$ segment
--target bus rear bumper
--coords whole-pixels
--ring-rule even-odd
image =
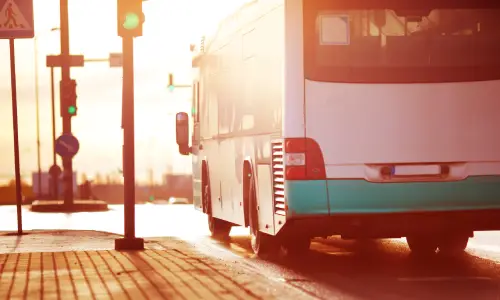
[[[387,213],[348,215],[296,217],[288,220],[282,231],[283,234],[289,234],[294,236],[301,235],[313,237],[324,237],[334,235],[340,235],[344,238],[348,239],[371,238],[398,238],[413,235],[443,235],[455,232],[462,232],[471,233],[475,231],[485,231],[500,230],[500,209],[493,210],[458,211],[438,212],[396,213],[389,214]]]
[[[287,219],[285,231],[310,233],[316,236],[334,235],[338,234],[348,237],[358,237],[389,238],[406,236],[412,234],[458,231],[473,231],[500,230],[500,176],[484,176],[480,177],[472,177],[462,181],[452,182],[378,183],[371,183],[363,180],[286,181]]]

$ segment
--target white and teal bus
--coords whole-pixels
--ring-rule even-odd
[[[220,24],[216,33],[205,38],[198,55],[194,58],[193,115],[177,114],[177,141],[181,154],[193,156],[194,206],[208,215],[210,230],[214,236],[227,237],[232,226],[250,226],[253,250],[259,255],[272,254],[282,247],[293,253],[302,253],[309,249],[311,238],[339,235],[346,239],[389,238],[405,237],[411,250],[418,254],[462,252],[475,231],[500,230],[500,13],[498,1],[414,0],[256,0],[246,4]]]

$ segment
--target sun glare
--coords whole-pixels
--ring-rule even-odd
[[[177,155],[175,144],[174,115],[179,111],[189,112],[192,92],[188,89],[168,90],[168,73],[174,73],[176,84],[189,85],[192,77],[190,44],[199,42],[201,36],[214,31],[219,21],[247,0],[186,0],[182,1],[166,0],[148,0],[143,3],[145,18],[143,36],[135,40],[137,178],[145,178],[149,168],[154,167],[156,174],[160,175],[168,164],[175,162],[174,170],[190,170],[191,158]],[[73,120],[73,133],[80,140],[81,150],[75,157],[75,170],[91,174],[108,172],[121,166],[122,133],[121,128],[121,69],[110,68],[106,63],[86,63],[84,68],[73,68],[71,77],[77,80],[78,114]],[[86,0],[82,1],[69,1],[71,54],[82,54],[87,58],[107,58],[109,53],[121,52],[121,40],[117,35],[116,1]],[[34,1],[36,40],[38,45],[40,112],[40,122],[42,170],[50,168],[52,147],[51,138],[50,73],[45,64],[45,55],[60,53],[59,14],[59,0],[54,0]],[[21,160],[22,172],[27,175],[36,170],[35,99],[34,64],[34,39],[16,40],[17,74],[18,82],[20,143],[23,150]],[[0,125],[4,128],[11,128],[10,89],[9,68],[0,68]],[[0,135],[1,148],[6,150],[0,160],[0,174],[13,174],[12,135],[10,131]],[[8,65],[8,46],[0,40],[0,65]],[[57,107],[57,135],[62,125]],[[56,87],[60,79],[60,70],[55,69]],[[60,96],[56,88],[56,100]]]

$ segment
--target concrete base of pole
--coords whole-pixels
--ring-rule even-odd
[[[115,242],[115,250],[119,251],[136,250],[144,250],[144,239],[140,238],[122,238],[120,239],[116,239]]]
[[[88,212],[108,211],[108,205],[105,201],[99,200],[74,200],[73,205],[68,206],[64,204],[64,201],[60,200],[34,200],[31,206],[31,211],[37,212],[58,213]]]

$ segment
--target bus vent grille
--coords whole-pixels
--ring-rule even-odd
[[[284,152],[283,141],[279,140],[280,141],[272,141],[272,159],[273,181],[273,185],[274,203],[275,213],[279,215],[286,215],[285,202],[285,197],[284,174]]]

